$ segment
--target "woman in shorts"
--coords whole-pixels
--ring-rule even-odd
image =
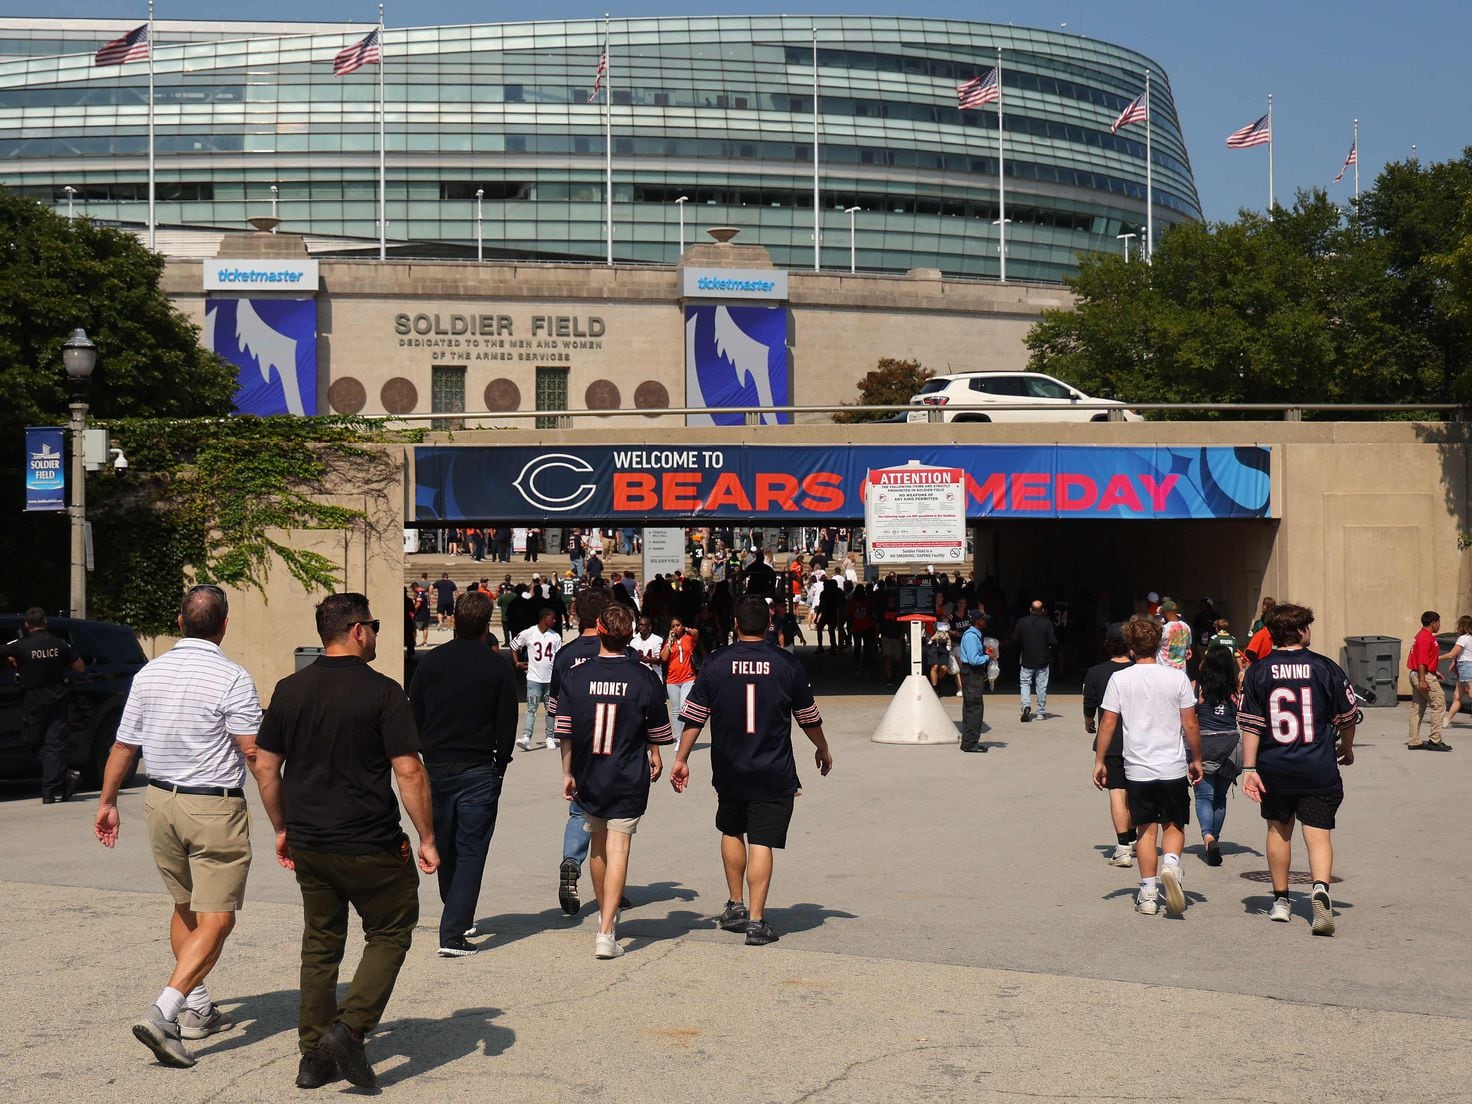
[[[1451,704],[1446,714],[1443,724],[1448,725],[1459,710],[1465,697],[1472,712],[1472,616],[1464,615],[1458,618],[1457,627],[1458,636],[1452,649],[1440,658],[1450,662],[1456,685]]]

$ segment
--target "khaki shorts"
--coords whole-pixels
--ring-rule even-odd
[[[623,818],[603,818],[584,813],[584,830],[590,834],[601,831],[611,831],[631,836],[636,833],[641,817]]]
[[[188,905],[194,912],[233,912],[242,908],[247,877],[251,862],[250,819],[245,798],[177,794],[150,786],[146,788],[145,805],[149,840],[156,866],[176,905]]]

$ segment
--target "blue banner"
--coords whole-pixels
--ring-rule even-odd
[[[786,306],[737,306],[701,304],[686,306],[686,405],[692,407],[791,406],[792,385],[787,345],[788,313]],[[687,425],[743,425],[742,413],[687,414]],[[761,424],[790,424],[791,414],[762,413]]]
[[[317,411],[317,307],[315,299],[245,298],[212,298],[206,301],[205,346],[239,368],[235,406],[238,413],[257,415],[315,415]]]
[[[1120,519],[1261,518],[1270,516],[1270,449],[1263,447],[911,446],[716,446],[607,447],[427,446],[416,447],[416,519],[421,522],[612,522],[643,525],[672,521],[743,520],[799,524],[862,520],[864,479],[869,469],[901,466],[911,461],[965,470],[969,518],[1113,518]]]
[[[27,427],[25,433],[26,469],[25,492],[25,511],[61,511],[66,509],[65,495],[66,491],[64,430],[59,427]]]

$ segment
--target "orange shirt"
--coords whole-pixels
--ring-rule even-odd
[[[670,641],[669,646],[669,655],[665,665],[667,683],[677,685],[693,681],[695,677],[693,666],[693,636],[687,631],[683,636]]]
[[[1271,638],[1268,630],[1264,627],[1254,634],[1244,650],[1247,655],[1254,660],[1264,659],[1273,649]]]

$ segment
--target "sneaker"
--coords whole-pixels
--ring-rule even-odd
[[[463,937],[468,938],[476,937],[481,934],[479,931],[478,926],[473,925],[462,933]]]
[[[1291,905],[1288,898],[1280,897],[1275,897],[1268,915],[1271,921],[1287,923],[1291,921]]]
[[[1160,872],[1160,884],[1164,891],[1167,915],[1180,916],[1185,912],[1186,903],[1181,872],[1178,863],[1163,863]]]
[[[235,1020],[213,1002],[206,1013],[200,1013],[188,1008],[181,1010],[177,1021],[180,1033],[183,1039],[197,1040],[206,1038],[211,1035],[235,1027]]]
[[[303,1054],[300,1060],[298,1072],[295,1082],[296,1087],[302,1089],[312,1089],[320,1087],[338,1079],[342,1076],[335,1062],[318,1056]]]
[[[445,943],[441,944],[438,950],[438,956],[444,958],[455,958],[472,956],[478,953],[479,948],[468,942],[463,936],[454,938]]]
[[[1107,857],[1108,865],[1127,868],[1133,865],[1134,858],[1130,846],[1121,844],[1116,846]]]
[[[987,747],[978,743],[975,745],[960,745],[960,751],[967,753],[985,753],[989,750]]]
[[[574,859],[564,859],[560,864],[558,897],[560,905],[565,914],[570,915],[576,914],[581,906],[578,889],[580,870],[579,864]]]
[[[162,1065],[178,1068],[192,1068],[196,1063],[196,1059],[183,1045],[178,1024],[164,1019],[161,1010],[154,1004],[143,1018],[134,1024],[132,1030],[135,1037],[152,1051]]]
[[[354,1032],[339,1020],[324,1035],[318,1045],[318,1051],[323,1059],[335,1062],[344,1077],[353,1085],[365,1088],[376,1088],[376,1076],[367,1058],[362,1036]]]
[[[1135,911],[1143,915],[1154,916],[1158,914],[1159,908],[1157,891],[1153,889],[1147,890],[1142,887],[1137,896]]]
[[[1426,744],[1422,742],[1418,742],[1414,743],[1407,743],[1406,748],[1409,750],[1421,750],[1425,748]]]
[[[624,954],[624,949],[617,943],[614,933],[599,933],[595,934],[595,958],[604,960],[616,958]]]
[[[1426,750],[1439,751],[1449,751],[1453,750],[1451,745],[1443,741],[1432,741],[1425,744]]]
[[[521,738],[516,739],[516,746],[522,750],[527,751],[533,750],[533,746],[529,739]]]
[[[745,932],[748,926],[749,918],[747,906],[742,901],[728,901],[723,911],[717,919],[717,924],[720,929],[730,932]]]
[[[778,934],[769,923],[762,919],[747,922],[745,943],[749,946],[761,946],[775,942],[780,938]]]
[[[1335,931],[1335,922],[1333,916],[1333,908],[1330,896],[1326,890],[1317,890],[1312,895],[1312,909],[1313,917],[1311,930],[1313,935],[1320,936],[1332,936]]]
[[[1026,723],[1031,721],[1033,712],[1031,706],[1023,706],[1021,713],[1021,722]]]
[[[545,748],[552,750],[559,750],[559,741],[553,737],[547,737],[545,741]]]
[[[81,771],[68,769],[66,773],[63,784],[63,789],[60,800],[64,802],[70,801],[79,789],[81,778]]]
[[[1208,866],[1217,867],[1223,865],[1223,859],[1218,841],[1214,840],[1205,846],[1205,861]]]

